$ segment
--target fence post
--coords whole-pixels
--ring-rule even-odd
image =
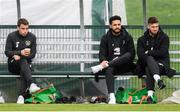
[[[80,42],[81,40],[80,50],[83,52],[84,50],[84,39],[85,41],[84,37],[85,39],[84,33],[85,35],[84,30],[84,13],[83,0],[79,0],[80,12]],[[84,86],[84,79],[82,78],[80,78],[81,83],[80,86],[80,93],[83,98],[85,97]],[[80,64],[80,71],[83,72],[84,72],[84,61],[81,61]],[[81,53],[81,59],[84,59],[84,54],[85,53]]]

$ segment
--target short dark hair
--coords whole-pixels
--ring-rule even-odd
[[[19,28],[21,24],[25,25],[29,25],[29,24],[28,20],[24,18],[20,18],[17,23],[17,25]]]
[[[116,20],[120,20],[121,22],[121,17],[116,15],[114,16],[112,16],[109,20],[109,24],[112,24],[112,21]]]
[[[160,23],[159,22],[158,20],[157,17],[149,17],[148,22],[148,24]]]

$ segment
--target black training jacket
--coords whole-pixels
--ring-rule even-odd
[[[149,30],[145,31],[144,35],[139,38],[137,42],[137,53],[138,59],[137,66],[139,66],[141,70],[139,71],[143,71],[142,73],[143,73],[146,65],[146,58],[148,55],[154,57],[156,61],[162,63],[165,67],[166,75],[170,74],[171,72],[170,66],[169,49],[169,37],[160,29],[155,38],[153,43],[149,40],[153,37],[150,37],[149,32]],[[145,54],[145,51],[148,51],[148,54]],[[144,74],[142,74],[140,74],[142,75]]]
[[[110,29],[102,38],[100,43],[99,58],[101,63],[104,60],[111,61],[113,58],[113,45],[112,47],[113,42],[112,38],[113,38],[112,34],[112,30]],[[120,44],[120,54],[122,55],[128,52],[131,54],[131,61],[133,62],[135,55],[135,51],[133,39],[131,35],[126,31],[124,27],[122,27],[121,32],[123,34],[119,35],[122,37],[120,37],[122,41],[118,44]]]
[[[24,58],[28,60],[30,62],[32,59],[33,58],[35,57],[36,51],[36,36],[30,32],[29,31],[26,37],[21,36],[18,31],[13,31],[15,32],[10,33],[7,38],[6,43],[5,50],[5,54],[9,59],[13,59],[11,58],[15,55],[19,55],[22,58]],[[30,48],[31,50],[31,54],[28,56],[22,56],[21,54],[21,50],[25,48]]]

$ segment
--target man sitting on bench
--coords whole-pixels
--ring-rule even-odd
[[[116,101],[114,91],[114,75],[118,73],[124,73],[132,71],[134,66],[133,62],[135,55],[135,51],[133,39],[129,33],[127,32],[123,26],[121,26],[121,18],[118,16],[112,16],[109,20],[110,28],[108,32],[102,37],[100,45],[100,49],[99,54],[100,64],[96,66],[91,67],[93,73],[95,74],[101,71],[102,70],[105,72],[106,82],[109,95],[109,100],[108,104],[116,104]]]
[[[31,64],[30,64],[32,60],[35,56],[36,52],[36,36],[28,31],[29,26],[29,22],[26,19],[22,18],[18,20],[17,25],[17,31],[15,31],[9,34],[6,41],[5,52],[5,53],[8,58],[8,68],[11,73],[16,74],[20,74],[20,89],[19,96],[17,102],[19,104],[24,104],[24,99],[23,95],[26,91],[29,86],[29,89],[30,93],[34,92],[40,89],[34,82],[33,84],[32,78],[31,67],[30,69]]]
[[[166,87],[166,86],[160,76],[161,75],[167,75],[170,77],[172,77],[175,72],[174,70],[170,69],[169,47],[169,38],[162,30],[159,26],[159,22],[157,18],[155,17],[150,17],[148,20],[148,28],[145,32],[143,36],[138,39],[137,46],[137,51],[138,59],[137,66],[139,66],[141,72],[140,75],[146,75],[146,84],[148,91],[148,95],[147,102],[149,103],[153,103],[153,96],[155,89],[155,81],[157,84],[159,89],[162,89]]]

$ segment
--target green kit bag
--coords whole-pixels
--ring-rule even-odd
[[[123,103],[127,104],[125,103],[132,104],[145,104],[147,103],[146,99],[147,101],[147,89],[145,88],[139,89],[135,89],[131,88],[125,89],[121,87],[116,91],[115,98],[116,96],[116,102],[119,103]],[[157,102],[157,98],[154,94],[153,96],[153,103],[156,103]]]
[[[32,96],[30,98],[26,99],[25,98],[25,103],[34,103],[32,104],[41,103],[55,103],[56,99],[59,99],[63,97],[63,95],[59,92],[58,92],[54,86],[52,85],[54,84],[50,84],[49,86],[38,91],[34,93],[32,93]]]

